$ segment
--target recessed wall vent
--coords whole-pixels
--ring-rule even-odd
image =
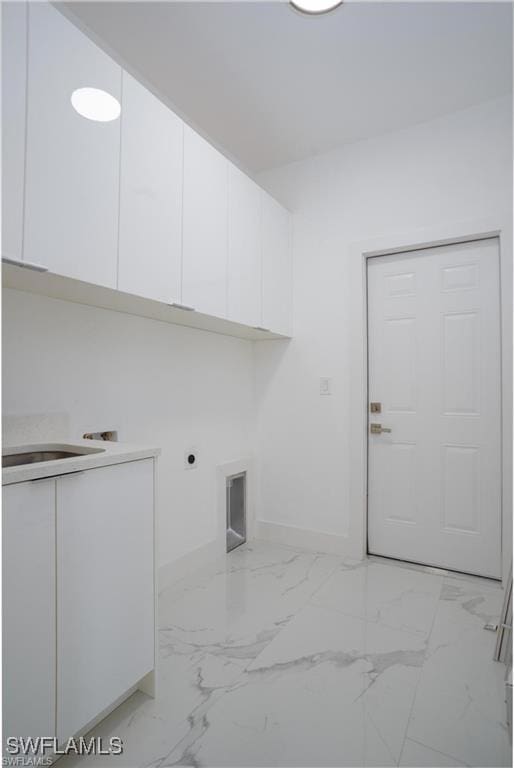
[[[229,552],[242,544],[246,541],[246,472],[242,472],[226,478],[226,536],[227,552]]]

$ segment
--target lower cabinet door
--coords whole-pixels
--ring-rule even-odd
[[[55,479],[3,486],[2,528],[3,660],[3,729],[4,745],[9,737],[34,737],[55,736],[56,675],[55,638],[56,615],[55,610]]]
[[[61,742],[80,731],[154,668],[154,596],[153,459],[145,459],[60,477],[57,481],[57,547],[59,553],[57,579],[57,734]]]

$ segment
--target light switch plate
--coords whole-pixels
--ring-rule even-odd
[[[327,377],[320,377],[320,395],[324,396],[332,394],[332,379]]]

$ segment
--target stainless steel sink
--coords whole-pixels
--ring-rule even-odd
[[[6,454],[2,456],[2,467],[5,468],[58,460],[77,457],[101,452],[105,449],[88,447],[58,446],[43,446],[29,451],[17,450],[15,452]]]

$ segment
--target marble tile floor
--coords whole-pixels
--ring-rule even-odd
[[[61,758],[59,768],[107,766],[114,768],[233,767],[420,766],[510,766],[511,752],[505,721],[504,666],[492,661],[495,634],[482,629],[485,622],[498,620],[503,594],[496,582],[416,568],[372,558],[357,564],[336,556],[304,552],[257,541],[234,550],[226,558],[160,594],[160,644],[159,691],[155,700],[137,692],[92,731],[94,736],[120,736],[124,743],[124,755],[113,757]]]

